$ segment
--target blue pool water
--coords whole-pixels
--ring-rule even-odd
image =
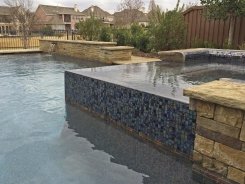
[[[73,59],[56,57],[47,55],[35,54],[33,55],[12,55],[0,56],[0,159],[0,184],[98,184],[125,184],[123,183],[131,184],[146,183],[144,184],[195,183],[191,178],[191,164],[176,157],[168,153],[159,152],[147,144],[141,142],[122,131],[114,128],[105,122],[85,112],[80,111],[68,105],[65,107],[64,96],[64,71],[73,69],[97,66],[102,66],[102,64],[89,62],[80,62]]]

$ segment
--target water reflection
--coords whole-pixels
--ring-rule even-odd
[[[110,162],[125,166],[129,169],[142,174],[144,184],[179,184],[186,183],[192,184],[196,183],[191,179],[191,165],[187,162],[175,157],[168,153],[161,153],[150,146],[128,135],[124,132],[113,127],[109,125],[105,122],[94,117],[84,112],[78,110],[68,105],[66,107],[67,115],[67,119],[69,127],[76,132],[78,137],[86,138],[89,142],[93,144],[93,149],[102,151],[112,156],[111,157]],[[132,183],[126,177],[122,183]]]

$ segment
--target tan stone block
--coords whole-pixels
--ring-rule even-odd
[[[243,143],[242,146],[242,151],[245,152],[245,143]]]
[[[221,162],[214,159],[213,162],[214,171],[217,173],[218,173],[224,176],[227,176],[228,168],[229,167],[225,164]]]
[[[196,136],[195,143],[194,147],[195,147],[194,149],[200,153],[207,156],[212,157],[213,155],[214,145],[214,141],[208,139],[204,137],[197,135]]]
[[[198,115],[203,117],[212,118],[214,117],[214,114],[215,104],[211,103],[198,100],[195,100],[194,104],[195,108],[196,112],[197,110]]]
[[[227,178],[236,182],[240,184],[244,184],[245,182],[245,172],[232,167],[229,167],[228,170],[228,174]]]
[[[212,131],[221,133],[222,134],[235,138],[239,138],[240,130],[241,129],[231,126],[221,123],[218,122],[210,119],[198,116],[197,117],[197,125]]]
[[[224,176],[227,176],[228,168],[229,167],[225,164],[221,162],[211,158],[204,156],[203,157],[202,167],[206,168],[207,169],[216,173],[218,173]]]
[[[243,124],[240,135],[240,140],[245,141],[245,117],[243,123]]]
[[[205,169],[213,170],[213,162],[212,158],[206,157],[208,156],[203,156],[202,167],[207,168]]]
[[[213,154],[214,158],[226,164],[242,170],[245,170],[245,152],[238,150],[233,149],[227,146],[217,143],[215,143],[214,148]]]
[[[196,163],[202,163],[202,158],[203,158],[202,154],[194,150],[193,155],[193,161]]]
[[[242,110],[235,109],[222,106],[218,105],[217,104],[214,115],[214,120],[219,122],[224,123],[228,125],[233,126],[240,128],[241,128],[243,119],[243,114]]]

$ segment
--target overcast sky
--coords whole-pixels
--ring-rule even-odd
[[[36,8],[38,4],[56,5],[67,6],[73,7],[75,3],[76,5],[77,3],[79,10],[81,10],[81,11],[87,8],[92,5],[96,5],[109,12],[112,13],[118,10],[117,9],[117,8],[121,1],[122,0],[33,0],[34,4],[34,8]],[[175,7],[177,0],[155,0],[156,4],[161,5],[159,6],[163,9],[172,9]],[[181,0],[181,3],[187,4],[192,3],[196,3],[200,1],[198,0]],[[147,11],[148,7],[150,0],[143,0]],[[4,5],[4,0],[0,0],[0,4],[3,5]]]

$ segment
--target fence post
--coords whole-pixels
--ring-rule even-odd
[[[69,30],[67,30],[67,40],[69,40]]]

